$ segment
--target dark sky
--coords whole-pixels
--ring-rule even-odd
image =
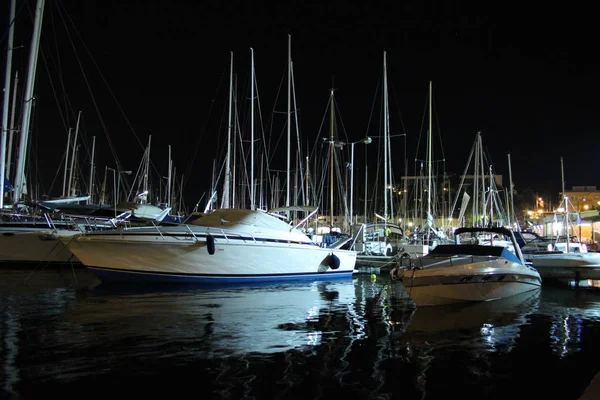
[[[436,157],[443,151],[447,171],[462,174],[478,130],[483,132],[483,142],[497,171],[508,182],[508,152],[511,156],[513,181],[517,190],[530,189],[555,199],[561,187],[560,157],[564,157],[566,185],[598,185],[597,171],[599,118],[597,32],[592,10],[574,8],[528,7],[516,2],[491,4],[464,2],[394,2],[353,5],[342,2],[291,1],[283,4],[248,1],[68,1],[46,0],[42,38],[44,57],[40,58],[36,86],[36,159],[44,181],[42,192],[58,196],[63,179],[59,170],[68,126],[74,127],[77,110],[83,110],[83,130],[88,142],[96,135],[99,168],[115,165],[105,138],[110,137],[123,169],[137,169],[150,134],[154,167],[166,175],[169,144],[177,172],[189,179],[184,195],[193,204],[209,187],[213,159],[223,154],[211,143],[223,140],[230,50],[233,54],[240,87],[248,84],[250,46],[254,49],[256,75],[265,129],[284,130],[285,116],[273,116],[271,111],[285,112],[286,93],[287,35],[291,35],[301,134],[307,142],[314,141],[324,121],[330,88],[335,87],[340,119],[350,142],[361,139],[378,120],[383,50],[387,51],[392,134],[407,133],[407,159],[425,158],[424,149],[416,144],[426,136],[428,84],[433,81],[434,132],[440,143]],[[34,1],[19,0],[15,46],[24,46],[15,52],[12,71],[18,68],[23,89]],[[398,175],[402,175],[403,140],[392,142]],[[8,4],[3,6],[2,72],[4,68]],[[71,110],[61,119],[58,110]]]

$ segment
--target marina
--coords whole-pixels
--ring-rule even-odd
[[[407,399],[480,399],[531,398],[590,399],[591,383],[599,372],[600,290],[591,282],[585,286],[552,285],[508,299],[467,305],[416,308],[401,283],[391,281],[387,275],[357,274],[350,280],[211,286],[185,285],[104,285],[85,267],[53,267],[35,269],[6,267],[0,270],[1,377],[0,397],[11,399],[39,398],[45,396],[100,398],[132,390],[137,396],[180,395],[190,391],[213,399],[268,398],[319,398],[342,397],[350,399],[398,398]]]
[[[532,21],[555,20],[521,10],[514,21],[493,9],[399,3],[369,17],[369,5],[279,4],[275,9],[226,3],[160,2],[104,4],[34,0],[6,1],[0,76],[4,76],[0,141],[0,399],[104,398],[128,394],[143,398],[192,396],[215,399],[536,399],[587,400],[600,398],[600,191],[595,173],[597,104],[574,90],[595,88],[598,67],[574,54],[589,54],[592,33],[532,27]],[[556,139],[566,134],[579,137],[559,147]]]

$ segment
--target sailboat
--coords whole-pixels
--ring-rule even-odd
[[[5,207],[4,200],[5,188],[12,189],[3,184],[0,193],[0,262],[13,264],[18,263],[37,263],[43,261],[64,263],[75,258],[58,239],[58,235],[71,235],[80,232],[72,220],[53,221],[48,214],[40,215],[24,213],[17,209]],[[24,103],[18,162],[16,170],[13,203],[19,203],[25,187],[25,162],[35,78],[44,6],[44,0],[38,0],[36,5],[34,25],[29,57],[28,72],[24,98]],[[2,181],[6,181],[5,170],[6,137],[8,132],[8,108],[10,85],[12,43],[15,17],[15,1],[13,0],[11,6],[9,26],[10,25],[2,124],[2,131],[0,167]]]
[[[393,222],[393,214],[388,216],[388,196],[390,188],[388,184],[388,179],[391,179],[391,161],[388,162],[388,158],[391,158],[389,141],[390,135],[387,65],[387,54],[384,50],[383,55],[383,123],[384,175],[383,195],[384,201],[383,217],[377,214],[374,215],[381,221],[367,223],[357,229],[362,229],[362,234],[358,235],[356,243],[357,255],[357,266],[369,268],[380,268],[390,267],[396,263],[398,257],[404,250],[403,246],[404,232],[400,226]]]
[[[441,242],[446,243],[451,242],[443,231],[435,227],[434,219],[433,204],[434,201],[433,196],[434,191],[433,182],[433,123],[432,118],[433,104],[432,83],[430,80],[429,85],[429,105],[428,116],[429,124],[427,144],[427,155],[426,159],[427,167],[427,195],[426,202],[427,208],[425,212],[425,224],[420,228],[415,227],[411,238],[407,237],[402,246],[403,248],[402,252],[404,259],[417,258],[426,255]]]
[[[577,283],[582,280],[590,279],[595,280],[600,279],[600,253],[589,253],[586,245],[579,242],[572,242],[568,239],[570,227],[569,200],[566,194],[564,184],[564,172],[563,159],[561,156],[562,194],[562,199],[561,206],[564,210],[563,226],[565,241],[559,241],[560,236],[557,236],[557,241],[550,243],[545,243],[545,247],[540,248],[536,242],[525,244],[521,249],[525,258],[532,266],[538,270],[544,279],[559,279],[572,280]]]

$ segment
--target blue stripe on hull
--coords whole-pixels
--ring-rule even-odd
[[[88,267],[101,281],[106,282],[140,283],[144,282],[153,283],[177,283],[210,284],[226,284],[282,282],[287,281],[312,280],[350,279],[353,275],[353,271],[343,272],[317,273],[278,275],[246,275],[242,276],[212,275],[176,275],[160,273],[123,271],[92,267]]]

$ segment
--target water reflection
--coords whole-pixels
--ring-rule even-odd
[[[96,397],[131,387],[139,394],[155,395],[163,387],[197,390],[199,381],[205,382],[202,394],[214,398],[376,398],[432,399],[453,397],[501,399],[514,395],[514,388],[532,373],[576,383],[555,388],[532,385],[521,390],[524,396],[576,399],[600,366],[595,360],[600,348],[596,338],[600,328],[600,290],[548,288],[495,302],[449,307],[415,308],[404,288],[381,275],[372,283],[367,275],[343,281],[217,287],[103,285],[84,270],[38,271],[24,284],[29,272],[0,270],[0,320],[2,396],[24,397],[93,391]]]
[[[132,337],[137,337],[136,346],[124,345],[123,352],[139,355],[155,347],[157,340],[165,341],[172,349],[167,357],[180,358],[186,353],[191,357],[232,356],[249,353],[271,353],[316,346],[334,337],[336,332],[344,327],[336,326],[332,317],[336,313],[348,313],[356,301],[356,287],[352,281],[338,282],[320,282],[305,284],[268,285],[244,287],[198,288],[185,289],[172,287],[121,293],[111,290],[96,291],[80,299],[75,309],[65,314],[65,319],[83,327],[86,344],[111,342],[116,343]],[[94,329],[99,326],[110,325],[110,330]]]
[[[448,363],[448,357],[473,360],[477,360],[472,373],[476,374],[479,381],[489,379],[490,367],[488,356],[499,353],[508,354],[516,348],[522,326],[529,323],[530,315],[538,309],[540,298],[540,290],[533,291],[495,301],[420,308],[415,310],[398,345],[398,351],[413,362],[414,369],[415,388],[422,396],[431,395],[429,388],[432,372],[437,370],[441,364]],[[451,371],[444,379],[453,375]]]
[[[413,315],[407,328],[407,333],[413,337],[420,335],[439,335],[443,333],[446,338],[454,334],[463,335],[470,333],[484,337],[486,343],[495,342],[505,342],[509,340],[503,336],[512,336],[515,328],[527,322],[527,316],[538,308],[541,291],[536,290],[494,301],[431,307],[424,307],[417,309]]]

